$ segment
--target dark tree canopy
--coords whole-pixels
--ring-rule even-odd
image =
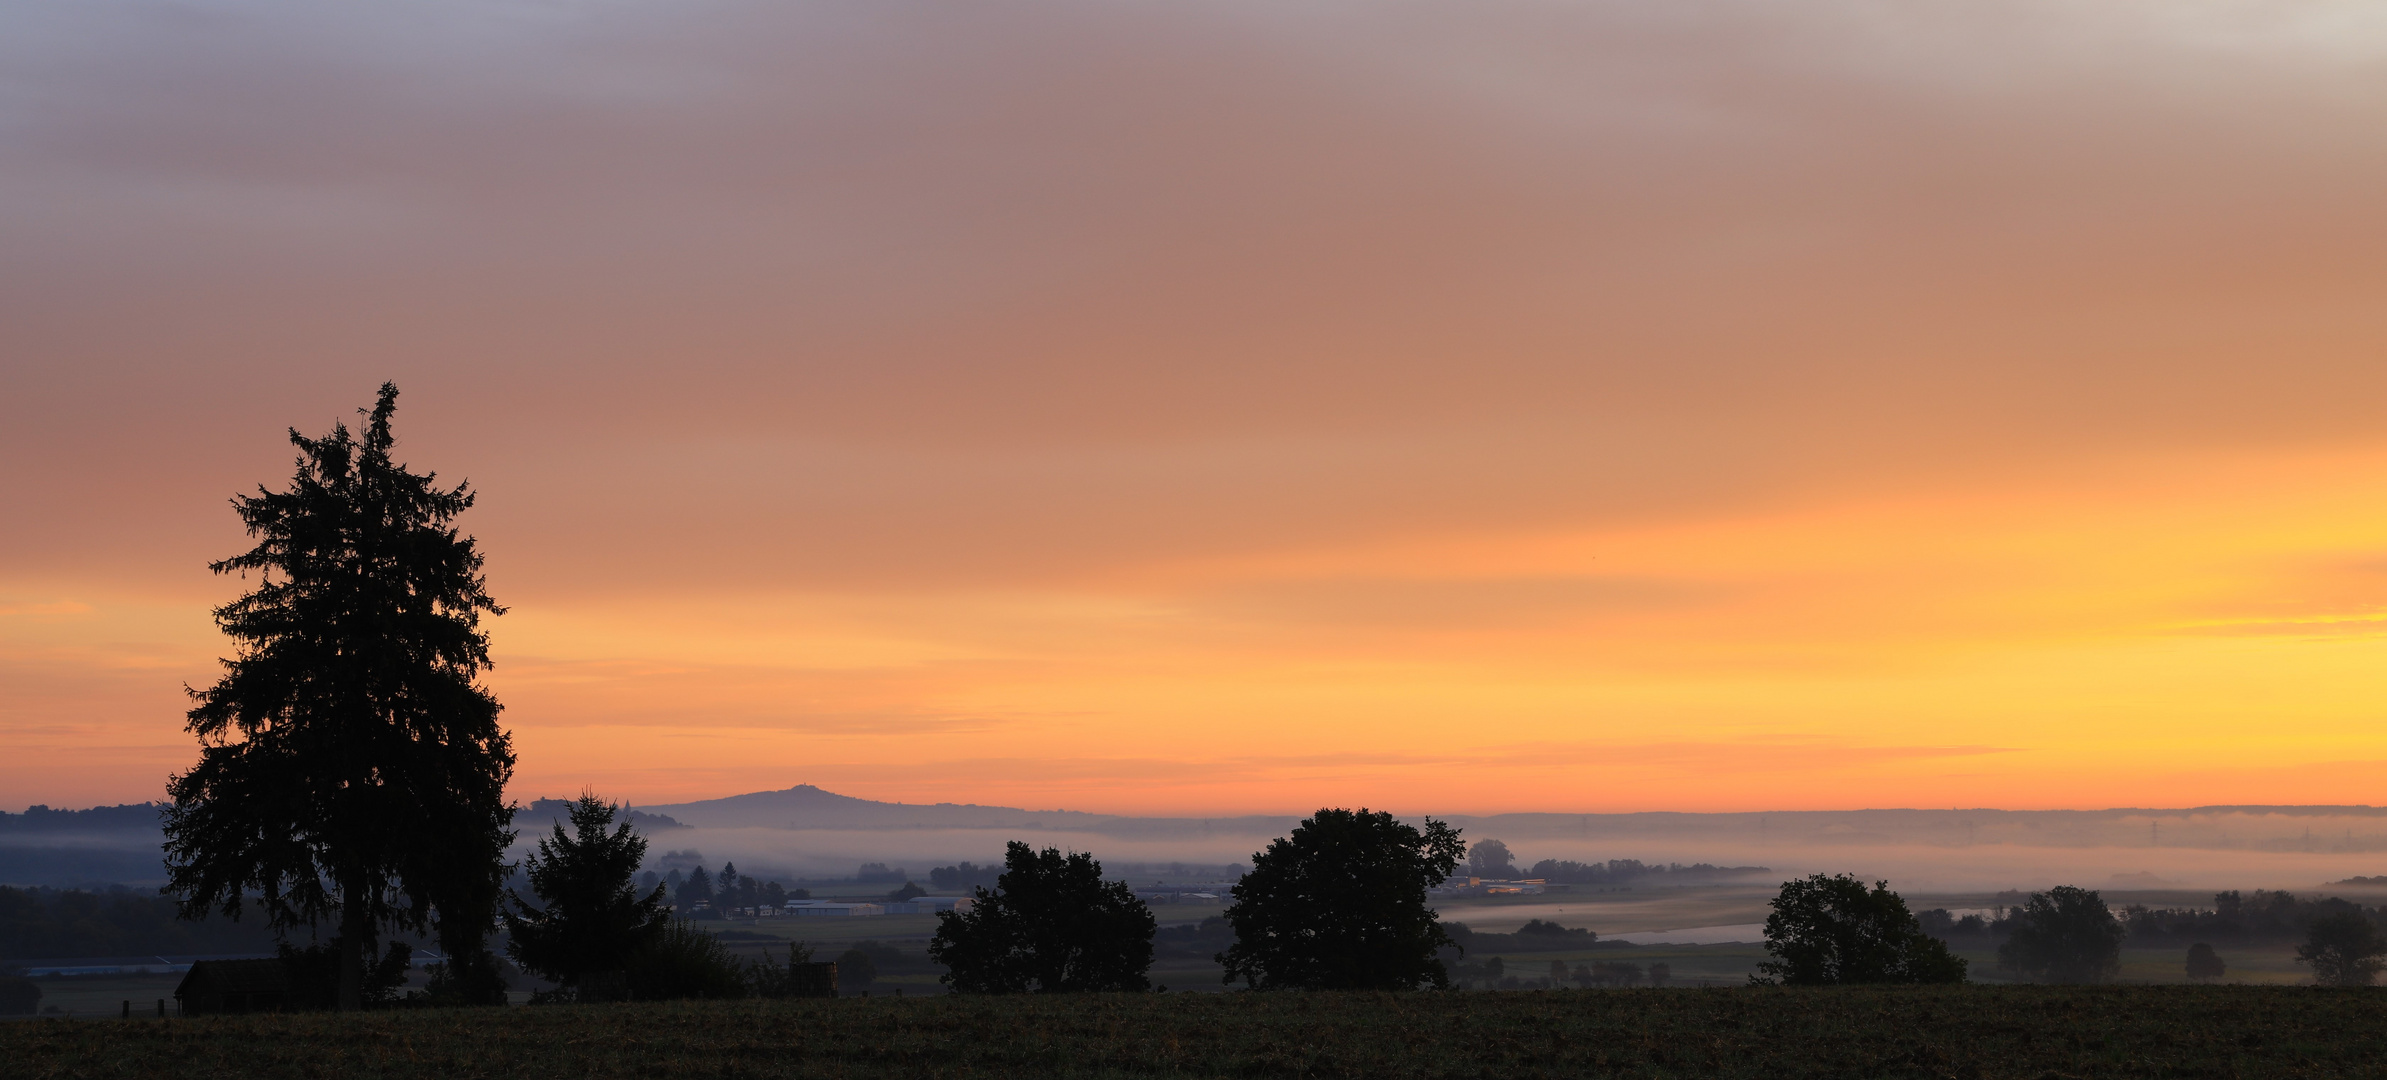
[[[1878,881],[1870,890],[1855,875],[1816,875],[1784,883],[1765,924],[1766,948],[1774,959],[1760,964],[1756,983],[1791,985],[1891,983],[1958,983],[1966,978],[1966,961],[1950,953],[1944,943],[1926,935],[1900,896]]]
[[[2000,964],[2033,979],[2059,983],[2102,983],[2119,974],[2121,946],[2127,932],[2097,891],[2061,885],[2046,893],[2033,893],[2009,920],[2011,936],[1998,949]]]
[[[978,887],[971,911],[943,911],[928,955],[949,970],[941,980],[956,993],[982,993],[1147,991],[1156,921],[1148,907],[1122,882],[1103,880],[1100,864],[1087,853],[1063,854],[1053,847],[1037,852],[1016,840],[1007,844],[1005,867],[994,890]]]
[[[213,613],[238,648],[217,684],[194,692],[187,728],[202,741],[200,761],[170,781],[165,844],[172,891],[194,919],[212,908],[236,917],[252,894],[277,929],[336,919],[341,953],[339,1004],[352,1009],[362,1001],[367,958],[383,931],[437,927],[449,955],[467,966],[486,961],[485,937],[496,911],[513,813],[501,795],[515,762],[495,699],[476,682],[490,655],[479,617],[503,612],[485,591],[481,552],[453,523],[475,500],[467,485],[444,488],[392,459],[395,386],[384,384],[360,439],[343,424],[319,439],[289,432],[300,456],[289,489],[233,499],[255,548],[210,566],[216,573],[256,574],[256,588]]]
[[[1447,879],[1457,867],[1465,847],[1457,830],[1430,818],[1422,832],[1388,814],[1324,808],[1254,857],[1253,868],[1236,887],[1226,916],[1237,942],[1218,957],[1229,983],[1240,977],[1256,989],[1413,989],[1423,985],[1448,987],[1448,974],[1435,951],[1452,942],[1427,903],[1427,891]]]
[[[1488,839],[1472,844],[1467,854],[1467,864],[1470,874],[1476,877],[1503,880],[1513,880],[1523,876],[1517,869],[1513,855],[1504,842],[1496,839]]]
[[[2296,949],[2296,961],[2312,966],[2316,983],[2326,986],[2369,986],[2383,967],[2382,956],[2387,956],[2387,943],[2370,917],[2359,909],[2349,909],[2318,917],[2311,923],[2307,942]]]
[[[2221,977],[2226,974],[2226,965],[2209,943],[2200,942],[2191,945],[2186,956],[2186,974],[2193,981],[2204,982]]]
[[[534,908],[515,897],[517,909],[505,913],[510,936],[508,951],[521,966],[572,989],[593,973],[627,971],[634,955],[659,933],[667,918],[661,885],[641,897],[633,882],[648,845],[626,820],[614,823],[620,808],[584,793],[568,812],[573,831],[568,835],[560,822],[525,860],[525,876],[539,904]]]

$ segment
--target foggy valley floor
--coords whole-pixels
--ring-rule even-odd
[[[1509,933],[1531,918],[1599,929],[1603,938],[1649,930],[1712,926],[1751,927],[1763,919],[1772,889],[1725,886],[1698,888],[1438,901],[1441,916],[1483,932]],[[936,916],[902,914],[863,918],[737,918],[700,922],[741,958],[784,960],[789,944],[811,945],[818,959],[833,960],[847,949],[867,941],[894,951],[901,960],[882,960],[870,990],[877,995],[929,996],[943,993],[942,970],[927,959],[927,945],[937,926]],[[1460,959],[1460,967],[1500,956],[1507,975],[1525,982],[1548,977],[1552,960],[1574,967],[1605,962],[1670,968],[1672,989],[1743,986],[1766,956],[1761,944],[1753,940],[1712,944],[1653,944],[1522,950],[1478,947]],[[68,1018],[115,1019],[130,1000],[136,1013],[172,996],[182,974],[40,976],[43,1012]],[[2228,970],[2223,983],[2286,986],[2310,983],[2311,971],[2293,960],[2293,940],[2214,942]],[[1150,972],[1152,982],[1175,992],[1224,992],[1220,967],[1210,958],[1224,938],[1192,948],[1160,948]],[[2119,980],[2125,984],[2185,984],[2185,947],[2125,944]],[[1952,948],[1970,962],[1969,977],[1976,983],[1999,984],[2012,977],[1998,968],[1992,939],[1956,938]],[[1154,907],[1163,928],[1187,927],[1224,911],[1219,904],[1174,903]],[[1995,902],[1993,894],[1920,894],[1910,897],[1914,907],[1977,908]],[[2188,903],[2196,896],[2116,894],[2157,904]],[[513,997],[521,1003],[541,984],[517,974]],[[422,990],[426,975],[418,965],[409,983]]]
[[[2272,987],[1953,987],[1574,991],[1508,993],[1279,993],[830,999],[431,1010],[99,1022],[51,1019],[0,1024],[0,1054],[13,1078],[286,1077],[1162,1077],[1273,1076],[1457,1078],[1566,1076],[1863,1077],[2329,1077],[2376,1074],[2387,1053],[2387,991]]]

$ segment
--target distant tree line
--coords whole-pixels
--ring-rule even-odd
[[[1499,839],[1487,839],[1470,845],[1466,865],[1469,876],[1494,880],[1537,879],[1553,883],[1617,887],[1652,877],[1671,876],[1678,880],[1729,877],[1772,872],[1764,866],[1722,866],[1706,863],[1683,864],[1679,863],[1650,864],[1634,859],[1614,859],[1603,862],[1584,862],[1545,858],[1521,870],[1510,847]]]
[[[1475,931],[1463,922],[1447,922],[1442,925],[1453,944],[1443,952],[1446,958],[1462,955],[1484,955],[1492,953],[1573,951],[1604,948],[1621,949],[1634,947],[1627,942],[1600,939],[1597,933],[1587,928],[1569,928],[1540,919],[1531,919],[1512,934]]]
[[[2249,894],[2233,890],[2215,894],[2211,908],[2153,908],[2138,904],[2125,905],[2116,915],[2130,945],[2145,947],[2184,946],[2197,942],[2252,943],[2289,942],[2307,937],[2314,922],[2352,912],[2379,921],[2379,911],[2341,898],[2301,897],[2289,891],[2256,890]],[[2022,922],[2025,907],[2011,904],[1987,919],[1975,913],[1958,917],[1942,908],[1918,913],[1926,933],[1950,941],[1989,941],[2007,939]]]
[[[734,862],[726,862],[718,875],[710,874],[700,863],[684,876],[676,869],[655,883],[670,899],[670,904],[682,917],[700,919],[721,919],[725,912],[735,912],[763,907],[779,908],[793,901],[811,899],[809,890],[788,888],[778,881],[761,881],[739,872]],[[640,881],[653,880],[651,872]]]
[[[2340,898],[2299,897],[2291,892],[2257,890],[2246,896],[2235,890],[2216,894],[2212,909],[2174,909],[2129,905],[2120,915],[2132,940],[2149,944],[2184,944],[2196,940],[2227,941],[2284,941],[2305,937],[2316,922],[2350,913],[2376,915],[2376,911]]]
[[[11,961],[60,958],[166,954],[272,953],[281,940],[258,911],[246,919],[196,922],[180,918],[174,898],[121,887],[100,892],[0,886],[0,959]]]
[[[999,865],[981,866],[965,861],[953,866],[933,868],[929,875],[931,886],[938,890],[948,892],[995,887],[1004,868]]]

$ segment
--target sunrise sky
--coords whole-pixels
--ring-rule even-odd
[[[2387,9],[2370,2],[1559,2],[430,2],[93,2],[0,7],[0,805],[142,802],[195,757],[180,697],[226,650],[207,613],[242,587],[204,565],[246,547],[227,498],[291,474],[285,427],[320,433],[396,380],[402,457],[483,492],[467,523],[488,551],[499,694],[521,756],[515,793],[672,801],[808,783],[863,797],[1151,813],[1284,812],[1358,803],[1410,812],[2381,802],[2387,748]]]

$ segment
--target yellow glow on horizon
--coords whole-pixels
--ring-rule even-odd
[[[2072,806],[2375,801],[2377,763],[2387,762],[2387,559],[2387,451],[2360,449],[2253,458],[2197,457],[2108,465],[2058,485],[1866,498],[1624,528],[1399,538],[1353,547],[1105,572],[1064,587],[529,600],[493,624],[500,663],[491,678],[523,747],[522,790],[553,793],[591,783],[645,803],[810,782],[864,796],[1178,813],[1296,810],[1323,801],[1455,811],[1814,808],[1884,805]],[[75,723],[48,726],[65,768],[119,769],[128,752],[161,773],[183,760],[177,702],[157,689],[204,678],[221,643],[204,624],[204,604],[18,591],[0,617],[8,647],[157,706],[143,737],[102,764],[75,760]]]
[[[1948,804],[2023,806],[2370,800],[2369,762],[2387,760],[2381,669],[2387,653],[2387,566],[2367,562],[2387,539],[2387,454],[2369,450],[2242,461],[2196,458],[2115,469],[2057,488],[1956,493],[1585,533],[1430,538],[1144,571],[1052,591],[648,600],[619,611],[527,610],[506,620],[499,683],[529,739],[579,746],[580,765],[673,798],[807,781],[911,800],[953,798],[1138,811],[1286,810],[1319,800],[1475,810],[1813,807]],[[635,764],[599,765],[635,743]]]

